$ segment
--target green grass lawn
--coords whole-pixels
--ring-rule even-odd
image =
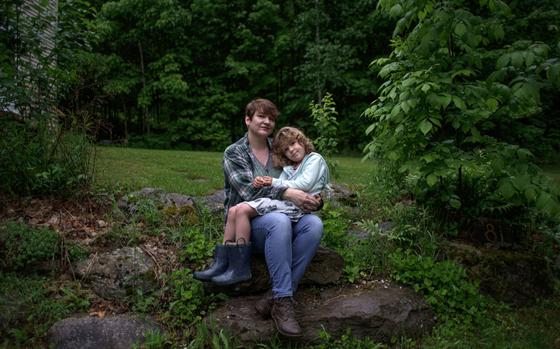
[[[123,185],[132,190],[136,190],[144,187],[152,187],[161,188],[169,192],[176,192],[194,196],[201,195],[206,195],[223,188],[224,182],[221,162],[223,156],[222,152],[182,151],[178,150],[160,150],[114,147],[97,147],[96,168],[96,179],[98,184],[105,185]],[[351,186],[367,184],[374,165],[373,161],[362,161],[360,157],[335,157],[339,164],[338,177],[332,178],[333,182],[346,184]]]

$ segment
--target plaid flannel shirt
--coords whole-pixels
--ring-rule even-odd
[[[271,168],[266,173],[258,173],[258,166],[254,163],[257,161],[252,154],[249,144],[247,133],[241,139],[226,148],[224,152],[223,165],[225,184],[225,199],[224,203],[225,217],[227,220],[227,213],[229,208],[243,201],[250,201],[262,197],[266,197],[274,199],[282,199],[282,194],[288,188],[285,186],[267,186],[259,188],[254,188],[252,184],[253,178],[260,175],[266,175],[276,177],[281,173],[281,169]],[[271,139],[268,139],[269,149],[271,146]]]

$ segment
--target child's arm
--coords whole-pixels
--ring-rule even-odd
[[[326,168],[326,164],[323,158],[318,153],[313,153],[305,162],[301,164],[300,172],[293,180],[272,178],[272,186],[286,186],[290,188],[299,189],[308,192],[314,187],[321,178]]]

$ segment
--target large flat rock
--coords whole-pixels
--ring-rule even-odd
[[[363,289],[334,287],[320,292],[308,290],[298,293],[296,300],[296,314],[305,334],[298,341],[309,343],[318,341],[320,332],[325,330],[334,338],[338,338],[350,330],[353,336],[360,338],[368,337],[377,341],[389,343],[392,337],[403,336],[417,338],[430,331],[435,322],[432,311],[421,297],[410,289],[385,283],[372,288]],[[247,296],[231,299],[209,315],[208,320],[212,319],[218,329],[225,329],[232,336],[246,343],[269,341],[277,333],[272,320],[264,320],[255,312],[254,305],[259,296]]]

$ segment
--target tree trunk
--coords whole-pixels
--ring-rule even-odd
[[[143,50],[142,43],[138,40],[138,45],[140,60],[141,75],[142,81],[142,86],[144,91],[145,91],[146,85],[145,70],[144,63]],[[142,130],[150,134],[150,126],[148,118],[147,108],[144,105],[142,108]]]
[[[320,43],[320,19],[319,12],[320,14],[319,0],[315,0],[316,19],[315,32],[315,41],[318,49]],[[317,100],[317,104],[322,105],[322,97],[323,93],[322,88],[321,75],[319,74],[317,75],[316,86]],[[318,50],[315,59],[316,57],[316,67],[320,67],[321,63],[321,56]]]

